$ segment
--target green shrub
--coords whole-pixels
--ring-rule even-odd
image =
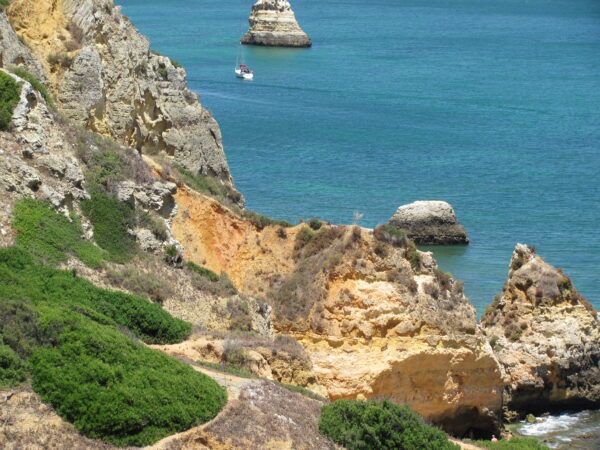
[[[82,308],[109,318],[116,323],[130,330],[147,343],[174,343],[185,339],[191,331],[191,324],[172,317],[158,305],[138,296],[98,288],[86,280],[76,277],[72,271],[57,270],[47,266],[34,264],[32,259],[22,250],[15,248],[0,249],[0,299],[21,301],[29,300],[34,304],[41,302],[69,305],[73,308]]]
[[[0,298],[0,316],[2,319],[0,322],[0,343],[8,346],[20,357],[26,359],[31,355],[43,340],[38,325],[38,315],[30,301],[26,300],[11,300]]]
[[[308,223],[309,227],[314,230],[316,231],[320,229],[322,227],[323,223],[323,222],[315,218],[311,218]]]
[[[101,266],[106,253],[81,237],[83,233],[78,219],[74,214],[70,219],[56,212],[47,204],[38,200],[27,198],[23,198],[16,203],[14,210],[13,228],[17,231],[16,243],[29,251],[35,258],[48,264],[55,265],[66,260],[70,254],[80,259],[87,265],[91,267],[97,267]]]
[[[20,96],[21,87],[11,76],[1,71],[0,72],[0,131],[9,131],[11,127],[12,116],[15,108],[19,100]]]
[[[323,407],[319,424],[320,432],[350,450],[358,449],[362,450],[373,449],[433,450],[458,449],[459,447],[449,442],[446,434],[439,429],[426,425],[420,417],[405,406],[396,405],[388,401],[377,402],[370,401],[339,400]]]
[[[187,268],[191,271],[195,272],[211,281],[215,282],[219,280],[219,276],[217,274],[210,270],[206,268],[192,262],[187,262]]]
[[[292,226],[289,222],[280,220],[273,219],[268,217],[249,210],[244,210],[241,214],[244,218],[250,221],[258,230],[262,230],[269,226],[277,226],[286,228]]]
[[[0,0],[0,11],[1,11],[10,4],[9,0]]]
[[[216,382],[185,364],[135,342],[112,327],[101,325],[63,308],[44,306],[40,308],[41,320],[61,328],[60,344],[55,347],[44,347],[35,352],[31,359],[34,389],[40,394],[43,400],[50,403],[62,417],[72,422],[79,431],[90,437],[100,439],[118,445],[148,445],[170,434],[184,430],[212,419],[226,403],[226,393]]]
[[[160,240],[165,241],[169,238],[169,231],[165,222],[161,217],[159,217],[155,214],[141,210],[136,210],[136,222],[139,227],[149,229],[153,233],[156,238]]]
[[[26,380],[29,372],[29,367],[26,361],[22,360],[9,346],[0,344],[0,389],[16,386]]]
[[[421,264],[421,257],[413,241],[409,241],[405,250],[405,257],[410,263],[414,271],[419,271]]]
[[[16,67],[11,67],[10,70],[12,73],[16,75],[30,83],[34,89],[40,93],[46,102],[46,103],[51,110],[56,110],[56,107],[54,103],[52,98],[48,92],[45,86],[30,73],[26,70],[22,68]]]
[[[504,439],[494,442],[481,440],[473,441],[476,445],[484,448],[496,450],[544,450],[550,448],[540,443],[536,438],[514,437],[509,440],[504,440]]]
[[[397,247],[406,247],[409,241],[405,231],[389,223],[377,226],[374,231],[374,237],[380,241],[385,242]]]
[[[122,202],[98,189],[91,189],[90,196],[92,198],[81,201],[81,206],[84,213],[92,223],[94,232],[94,237],[96,242],[99,246],[107,251],[111,259],[117,262],[124,263],[131,259],[136,249],[136,243],[134,237],[129,234],[128,230],[135,227],[135,213],[133,207],[126,203]]]

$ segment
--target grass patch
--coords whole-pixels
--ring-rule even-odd
[[[49,108],[54,111],[57,110],[53,100],[51,96],[48,92],[45,86],[33,75],[26,70],[22,68],[18,67],[10,67],[10,71],[14,74],[25,80],[31,84],[33,88],[41,94]]]
[[[9,131],[11,127],[12,116],[14,112],[14,109],[18,103],[20,96],[21,86],[11,76],[1,71],[0,72],[0,131]]]
[[[90,193],[91,198],[81,201],[82,210],[93,225],[95,242],[102,248],[107,251],[110,257],[114,262],[124,263],[130,260],[133,256],[136,250],[136,245],[135,238],[129,234],[128,230],[134,228],[136,223],[135,216],[135,212],[132,206],[117,199],[98,189],[92,189]]]
[[[219,372],[234,375],[243,378],[259,378],[246,370],[231,366],[224,363],[214,363],[203,361],[196,361],[199,365]]]
[[[199,265],[192,262],[187,262],[186,267],[191,271],[198,274],[203,277],[207,278],[210,281],[215,282],[219,281],[219,276],[214,272],[204,267]]]
[[[492,442],[488,440],[478,440],[472,441],[468,440],[465,442],[471,442],[476,445],[484,448],[496,450],[544,450],[550,448],[540,443],[536,438],[518,437],[514,437],[509,440],[500,440],[496,442]]]
[[[71,255],[77,257],[90,267],[100,267],[107,253],[81,237],[83,233],[78,218],[74,215],[68,218],[56,212],[47,204],[39,200],[24,198],[17,202],[14,208],[13,228],[17,231],[16,241],[19,246],[28,250],[37,260],[51,265],[55,265],[65,261]]]
[[[273,219],[250,210],[243,210],[241,213],[242,217],[246,219],[252,223],[258,230],[262,230],[269,226],[277,226],[286,228],[293,226],[287,221]]]
[[[238,291],[224,271],[219,276],[212,271],[192,262],[188,262],[186,266],[191,277],[191,281],[192,285],[195,289],[209,293],[219,297],[226,297],[236,295]]]
[[[23,249],[13,247],[0,250],[0,387],[11,386],[33,375],[33,389],[64,418],[72,422],[78,430],[88,436],[118,445],[149,445],[170,434],[182,431],[212,419],[226,403],[226,393],[216,382],[186,365],[157,351],[148,348],[130,337],[134,335],[149,343],[177,343],[189,334],[192,325],[173,318],[159,307],[142,298],[101,289],[78,277],[71,271],[62,271],[34,263],[34,259]]]
[[[339,400],[323,407],[319,424],[319,431],[331,439],[349,450],[384,449],[425,450],[451,450],[460,448],[449,441],[447,436],[443,431],[425,424],[421,417],[414,413],[407,407],[394,404],[388,401],[377,402],[373,401]]]

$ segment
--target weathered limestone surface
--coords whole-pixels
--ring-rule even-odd
[[[308,35],[302,30],[298,24],[294,13],[288,0],[259,0],[253,5],[249,19],[250,28],[246,34],[242,37],[242,44],[266,46],[291,47],[310,47],[312,43]]]
[[[0,67],[8,68],[12,66],[24,68],[35,76],[41,81],[45,81],[46,79],[42,66],[34,56],[26,45],[21,42],[14,31],[9,22],[4,11],[0,11]]]
[[[215,176],[231,186],[232,181],[223,148],[220,129],[210,112],[201,106],[197,95],[187,89],[185,71],[167,57],[151,52],[149,43],[110,0],[16,0],[6,10],[14,30],[26,41],[45,69],[60,110],[72,121],[102,134],[111,136],[144,153],[153,154],[161,153],[194,173]]]
[[[407,205],[400,206],[389,222],[396,227],[404,230],[409,238],[419,245],[443,245],[468,244],[469,241],[464,227],[460,224],[452,207],[447,202],[439,201],[417,201]]]
[[[536,254],[534,249],[522,244],[517,244],[510,263],[509,275],[502,292],[487,309],[482,319],[482,324],[507,375],[505,398],[508,408],[523,413],[585,408],[600,407],[600,323],[597,313],[588,301],[577,292],[570,279],[560,270],[548,264]]]
[[[419,252],[420,267],[412,267],[407,258],[408,249],[395,247],[376,241],[372,234],[358,228],[323,226],[314,239],[301,249],[307,226],[301,225],[279,232],[277,227],[258,229],[212,200],[189,191],[179,190],[175,196],[180,212],[173,222],[173,233],[185,248],[185,257],[216,272],[226,271],[241,292],[268,297],[272,303],[275,331],[293,336],[303,345],[310,358],[319,384],[325,387],[329,398],[389,398],[409,405],[427,419],[458,435],[471,431],[482,436],[497,431],[501,414],[503,381],[501,369],[476,320],[474,308],[463,293],[462,284],[440,273],[430,255]],[[321,241],[321,250],[312,246]]]

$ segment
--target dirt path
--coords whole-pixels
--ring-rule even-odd
[[[483,450],[482,447],[477,446],[454,439],[450,438],[450,441],[455,444],[460,446],[462,450]]]

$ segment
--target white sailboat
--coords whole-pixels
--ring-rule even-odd
[[[245,80],[249,80],[249,81],[253,80],[254,74],[250,67],[240,62],[241,56],[242,46],[241,41],[238,49],[238,53],[236,61],[236,66],[234,70],[236,77]],[[242,30],[242,23],[240,23],[240,34]]]

